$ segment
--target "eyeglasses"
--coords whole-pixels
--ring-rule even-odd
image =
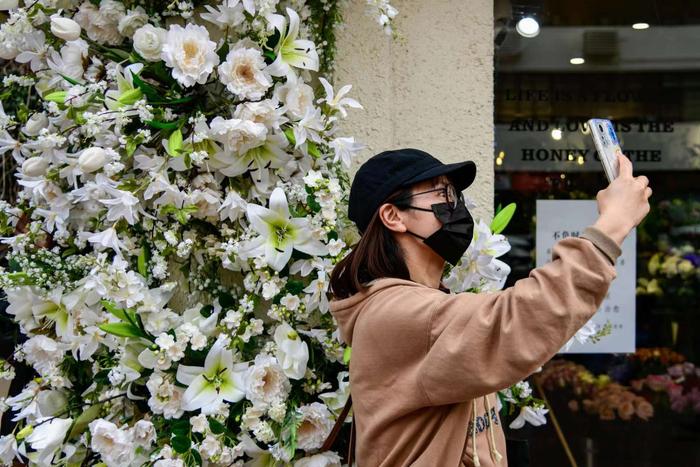
[[[452,210],[456,208],[459,202],[463,202],[464,200],[462,192],[458,192],[454,186],[450,183],[442,187],[417,193],[404,197],[399,198],[391,201],[394,205],[401,201],[408,199],[421,194],[429,193],[437,191],[442,191],[447,203],[448,203],[448,208]]]

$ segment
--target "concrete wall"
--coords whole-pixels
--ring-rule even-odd
[[[362,0],[349,0],[343,13],[345,26],[338,32],[335,81],[337,87],[349,83],[354,85],[349,95],[359,100],[365,110],[350,110],[351,114],[338,135],[352,136],[369,146],[351,168],[353,175],[364,160],[383,150],[402,147],[414,147],[427,151],[445,163],[472,159],[477,165],[477,179],[464,193],[478,204],[474,217],[490,218],[493,213],[493,165],[494,137],[493,114],[493,0],[394,0],[390,2],[399,10],[395,25],[402,38],[392,40],[371,17],[365,16],[366,2]]]

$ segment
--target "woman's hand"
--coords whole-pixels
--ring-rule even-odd
[[[598,207],[599,217],[593,226],[609,236],[620,245],[632,229],[638,225],[648,213],[650,209],[648,199],[652,193],[652,189],[648,186],[649,182],[648,178],[644,175],[633,177],[633,167],[631,161],[621,153],[618,153],[619,171],[619,176],[604,189],[599,191],[596,196]]]

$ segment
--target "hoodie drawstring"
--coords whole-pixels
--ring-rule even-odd
[[[489,438],[490,452],[493,460],[498,464],[503,457],[501,453],[497,449],[494,436],[493,425],[493,420],[489,417],[491,417],[491,409],[489,401],[487,396],[484,397],[486,403],[487,415],[489,418],[488,429],[489,427]]]
[[[476,399],[473,399],[473,428],[472,432],[473,446],[473,451],[472,455],[473,459],[473,463],[475,467],[480,467],[480,461],[477,450],[476,439],[476,428],[477,430],[476,421]]]

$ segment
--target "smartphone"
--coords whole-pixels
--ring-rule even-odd
[[[619,166],[617,158],[618,153],[623,154],[615,131],[611,121],[607,119],[598,119],[594,118],[587,121],[593,140],[605,172],[609,182],[611,182],[619,175]]]

